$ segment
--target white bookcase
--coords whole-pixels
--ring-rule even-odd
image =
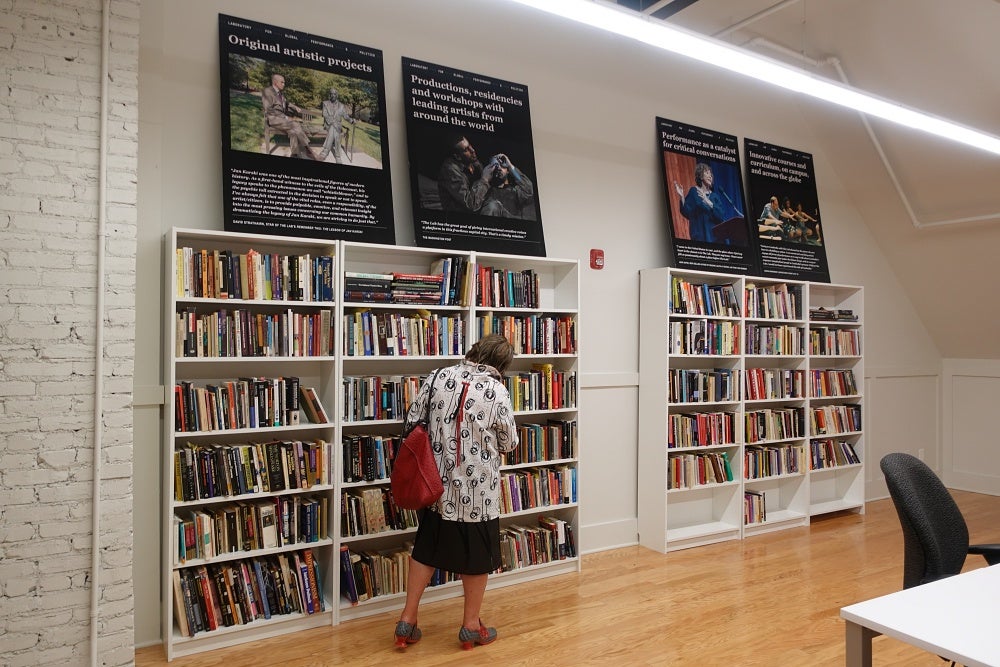
[[[535,440],[568,434],[558,453],[540,452],[500,468],[506,488],[532,488],[531,498],[505,493],[505,502],[512,503],[500,520],[506,561],[503,572],[490,577],[492,588],[580,570],[580,557],[548,558],[539,551],[529,558],[528,534],[542,535],[539,517],[550,517],[579,543],[579,508],[576,484],[580,446],[576,431],[578,396],[579,266],[578,261],[174,228],[165,238],[164,380],[167,391],[163,433],[162,604],[163,636],[168,659],[188,654],[401,608],[406,595],[390,584],[376,596],[354,603],[341,596],[341,549],[368,557],[388,557],[406,550],[416,531],[411,517],[403,527],[386,526],[365,532],[350,528],[343,519],[346,500],[357,506],[365,495],[381,495],[390,487],[388,478],[376,475],[361,479],[345,476],[345,442],[365,436],[387,439],[398,436],[402,423],[401,410],[364,415],[348,411],[349,386],[356,390],[372,378],[414,386],[437,367],[457,363],[486,326],[517,340],[518,352],[507,374],[515,404],[516,423]],[[286,614],[199,632],[182,633],[178,610],[184,610],[183,594],[198,594],[191,587],[174,589],[181,574],[227,567],[300,555],[301,561],[310,549],[324,609]],[[238,256],[251,250],[272,256],[328,256],[333,269],[326,292],[305,299],[235,298],[187,293],[176,269],[184,259],[184,247],[206,257],[226,250]],[[241,450],[250,467],[254,450],[274,441],[306,443],[321,450],[322,477],[304,488],[180,500],[195,483],[177,476],[177,454],[192,448]],[[330,421],[313,425],[302,410],[299,423],[250,427],[177,430],[174,417],[187,394],[247,378],[292,378],[316,390]],[[497,275],[490,282],[499,289],[502,276],[512,286],[520,273],[530,271],[537,304],[494,302],[478,306],[473,282],[467,299],[446,306],[344,301],[345,272],[430,274],[431,263],[444,258],[462,259],[472,272],[487,266]],[[208,558],[179,557],[179,523],[198,512],[210,514],[221,509],[294,502],[320,509],[326,523],[311,542],[210,554]],[[331,330],[330,348],[303,354],[223,356],[207,343],[209,327],[214,331],[236,310],[243,311],[275,326],[285,318],[318,320]],[[378,315],[431,322],[454,334],[429,354],[379,354],[348,339],[348,323],[361,321],[378,322]],[[186,323],[202,320],[203,356],[185,356]],[[459,582],[429,586],[424,599],[430,601],[461,595]],[[542,393],[548,373],[560,383],[557,392]],[[539,477],[553,493],[553,502],[541,502]],[[404,557],[397,557],[397,579],[405,582]],[[550,422],[565,422],[561,431],[549,429]],[[514,537],[520,537],[521,551],[513,550]]]
[[[848,443],[855,451],[861,462],[845,466],[815,467],[810,471],[810,515],[814,516],[840,510],[864,508],[864,465],[865,461],[863,399],[864,378],[863,315],[863,288],[819,283],[809,283],[809,309],[822,308],[826,310],[850,309],[857,314],[857,321],[822,321],[810,316],[809,333],[813,341],[820,340],[827,344],[809,346],[809,369],[811,373],[839,371],[852,371],[856,392],[837,395],[819,396],[817,392],[810,392],[809,406],[811,410],[825,409],[849,409],[857,405],[861,413],[861,429],[845,424],[839,428],[830,424],[824,433],[817,433],[810,424],[811,444],[829,440]]]
[[[302,386],[313,387],[326,407],[335,405],[336,355],[330,353],[329,339],[319,335],[321,327],[334,321],[338,288],[338,244],[327,241],[175,229],[165,239],[164,383],[167,390],[162,448],[163,492],[162,548],[162,632],[168,658],[335,622],[336,599],[335,539],[330,515],[337,514],[332,452],[336,443],[335,423],[311,424],[303,414],[297,425],[281,415],[278,379],[297,377]],[[315,600],[312,613],[270,613],[270,617],[183,634],[178,612],[184,608],[183,595],[204,595],[190,585],[185,593],[177,581],[194,573],[226,575],[255,563],[302,560],[311,551],[322,611]],[[289,519],[324,506],[314,518],[315,538],[300,528],[298,537],[313,541],[246,549],[244,543],[222,553],[187,553],[181,560],[178,521],[199,515],[224,522],[226,511],[237,514],[253,507],[281,505]],[[308,272],[293,270],[301,257],[302,267],[320,255],[332,258],[327,263],[328,288],[325,300],[304,283],[291,286],[291,276],[286,276],[288,290],[302,290],[301,294],[276,294],[241,286],[241,298],[222,298],[218,291],[194,286],[195,253],[205,262],[205,285],[223,260],[212,253],[228,251],[238,258],[252,250],[275,259],[274,269],[290,261],[279,262],[278,257],[294,257],[292,274],[308,278]],[[277,450],[296,459],[296,443],[312,446],[326,465],[317,479],[280,484],[290,488],[266,492],[260,482],[255,493],[251,479],[239,487],[221,490],[227,473],[233,480],[267,472],[266,443],[293,443]],[[237,390],[239,379],[254,378],[272,380],[269,413],[253,424],[243,423],[253,399]],[[216,465],[196,456],[202,463],[185,484],[177,457],[194,447]],[[195,394],[202,400],[200,421],[192,423],[189,410],[181,427],[181,410]],[[184,266],[184,247],[192,250],[187,280],[178,277],[178,266]],[[310,332],[328,343],[327,350],[307,348]],[[207,401],[232,395],[232,408],[227,412],[218,400],[214,412]],[[184,487],[198,486],[197,497],[184,499]],[[250,327],[257,325],[257,345],[252,345]],[[185,351],[187,325],[190,325],[190,351]],[[215,412],[215,423],[205,423],[208,413]],[[236,595],[234,579],[227,594]],[[242,474],[234,461],[244,461]]]
[[[444,306],[421,306],[342,302],[340,322],[361,311],[404,315],[415,312],[460,320],[463,328],[459,349],[450,354],[421,356],[347,355],[343,347],[338,362],[338,374],[341,378],[426,376],[438,367],[459,362],[485,326],[505,324],[522,332],[525,321],[535,324],[561,320],[572,322],[573,352],[518,350],[507,376],[528,375],[536,364],[551,364],[553,370],[568,375],[578,373],[578,348],[575,342],[579,312],[579,266],[577,261],[344,242],[341,246],[343,271],[353,273],[427,273],[432,262],[449,257],[465,260],[470,272],[484,267],[514,273],[531,270],[537,278],[537,306],[477,305],[473,288],[467,302]],[[337,516],[335,534],[339,535],[338,552],[343,545],[353,552],[391,554],[405,549],[414,536],[415,527],[349,536]],[[575,487],[570,502],[506,511],[500,522],[502,533],[537,528],[539,516],[551,516],[568,523],[579,536],[579,513]],[[572,557],[516,567],[490,577],[490,588],[579,570],[580,558]],[[577,422],[577,402],[575,398],[558,407],[517,404],[518,392],[512,391],[518,427],[534,424],[545,425],[549,419]],[[339,606],[340,620],[366,616],[402,607],[406,594],[401,590],[381,594],[354,604],[342,597]],[[510,476],[557,468],[569,469],[574,479],[579,459],[577,442],[572,456],[501,466],[502,481],[511,482]],[[403,423],[401,419],[340,421],[341,433],[389,436],[398,434]],[[431,585],[423,596],[428,601],[461,595],[461,584],[453,581]],[[387,478],[364,482],[345,482],[340,474],[341,490],[389,486]],[[343,393],[338,398],[337,415],[344,415]]]
[[[863,289],[854,287],[667,268],[641,270],[638,513],[640,543],[659,552],[687,548],[808,524],[811,516],[841,510],[864,511],[863,479],[864,437],[860,422],[864,374],[862,329]],[[817,307],[829,312],[851,309],[857,320],[812,321],[809,312]],[[854,451],[858,463],[839,452]],[[737,309],[724,307],[735,298]],[[691,306],[681,305],[686,292]]]

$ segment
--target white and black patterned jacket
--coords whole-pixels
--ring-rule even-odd
[[[427,427],[444,486],[444,493],[434,508],[445,520],[466,522],[484,521],[500,517],[500,477],[501,453],[514,449],[519,442],[509,395],[499,373],[492,366],[465,361],[456,365],[440,369],[434,382],[432,403]],[[422,386],[407,414],[404,432],[422,419],[429,396],[431,375]],[[456,420],[461,416],[460,431],[456,427]]]

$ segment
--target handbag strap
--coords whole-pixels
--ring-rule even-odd
[[[429,388],[429,394],[424,413],[423,420],[425,423],[429,423],[429,414],[435,388],[436,379],[441,369],[442,368],[437,368],[431,378]]]
[[[455,433],[459,448],[461,450],[461,424],[464,417],[464,403],[469,387],[469,382],[462,382],[463,386],[462,391],[459,397],[458,405],[456,409],[455,418]]]

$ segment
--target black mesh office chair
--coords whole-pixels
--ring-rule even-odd
[[[960,573],[968,553],[982,555],[991,566],[1000,562],[1000,544],[970,545],[967,525],[961,512],[951,495],[937,476],[927,465],[914,456],[903,453],[891,453],[882,458],[880,465],[901,524],[904,540],[904,589]]]

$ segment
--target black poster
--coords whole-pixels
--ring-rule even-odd
[[[737,137],[727,134],[657,117],[656,122],[658,143],[662,153],[663,176],[669,215],[674,267],[745,274],[755,272],[753,241],[746,218]]]
[[[748,193],[758,232],[761,272],[763,276],[826,282],[830,280],[820,215],[812,154],[745,138],[744,143],[748,172]]]
[[[545,256],[530,119],[528,91],[525,86],[403,57],[403,70],[407,137],[416,245],[526,255]]]
[[[231,231],[338,239],[391,244],[395,242],[390,179],[382,53],[374,49],[219,14],[221,102],[225,229]]]

